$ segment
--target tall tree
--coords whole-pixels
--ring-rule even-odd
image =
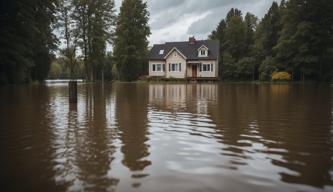
[[[216,29],[217,30],[211,31],[213,32],[209,35],[209,39],[215,40],[219,40],[220,46],[220,59],[224,51],[224,47],[223,46],[225,41],[225,37],[226,29],[227,25],[225,19],[222,19],[218,25]],[[219,65],[219,76],[222,76],[222,63],[220,60]]]
[[[252,57],[253,53],[253,49],[254,35],[257,25],[257,18],[253,14],[249,13],[243,18],[241,11],[237,9],[231,9],[228,13],[225,19],[222,19],[216,29],[212,33],[209,38],[216,39],[220,40],[220,56],[221,60],[219,69],[220,69],[219,73],[223,79],[233,80],[242,79],[242,80],[254,78],[255,65],[255,61]]]
[[[60,30],[61,36],[61,38],[66,46],[65,49],[61,49],[61,53],[66,59],[66,65],[69,69],[69,76],[72,80],[74,73],[74,69],[76,62],[77,41],[78,39],[77,30],[74,30],[75,24],[75,22],[72,16],[73,16],[73,7],[72,0],[58,0],[58,12],[57,16],[58,22],[58,26]]]
[[[84,61],[86,70],[87,80],[89,81],[93,81],[97,78],[101,78],[102,74],[104,74],[104,66],[103,62],[106,55],[106,49],[107,43],[112,43],[112,37],[114,32],[115,18],[114,0],[97,0],[93,1],[89,0],[73,0],[74,10],[73,18],[76,22],[76,29],[78,32],[80,39],[80,44],[84,57]]]
[[[31,80],[37,80],[41,81],[47,77],[52,56],[52,49],[54,48],[55,38],[52,32],[53,23],[55,22],[54,17],[56,2],[55,0],[33,0],[29,1],[19,0],[14,1],[1,1],[1,9],[0,18],[1,22],[0,37],[0,59],[1,61],[0,74],[2,82],[17,83],[27,82]]]
[[[333,35],[332,37],[333,29],[333,16],[331,12],[333,9],[333,3],[328,0],[289,0],[286,5],[282,19],[283,27],[277,46],[275,48],[277,61],[282,64],[286,69],[291,68],[295,78],[305,79],[306,78],[317,80],[330,80],[332,67],[331,67],[333,60],[332,54],[333,44]]]
[[[98,0],[94,2],[94,15],[92,18],[92,24],[90,34],[91,44],[90,42],[91,48],[89,54],[90,61],[93,66],[93,79],[104,79],[104,75],[105,59],[107,57],[106,53],[106,49],[107,43],[111,44],[114,33],[115,19],[116,19],[114,7],[114,0]]]
[[[131,81],[135,80],[146,71],[147,67],[147,50],[148,42],[147,38],[150,34],[150,29],[148,25],[149,14],[147,10],[147,4],[141,0],[124,0],[122,3],[117,21],[117,26],[115,36],[114,47],[114,51],[116,66],[117,70],[119,74],[119,79],[127,81]]]
[[[281,18],[284,6],[284,1],[282,1],[280,6],[275,2],[273,2],[267,14],[263,18],[259,24],[256,34],[255,49],[257,62],[260,66],[259,70],[261,75],[259,76],[263,80],[269,80],[272,72],[278,70],[278,64],[274,61],[273,47],[275,47],[279,38],[282,28]]]

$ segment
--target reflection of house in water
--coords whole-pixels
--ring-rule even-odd
[[[154,107],[169,110],[177,110],[178,112],[183,111],[194,113],[202,113],[207,114],[207,107],[208,101],[216,100],[217,88],[217,84],[149,84],[149,103]]]

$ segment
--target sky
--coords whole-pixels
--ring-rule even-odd
[[[146,0],[150,14],[149,25],[151,29],[151,34],[148,39],[149,39],[150,45],[173,41],[187,41],[189,36],[194,36],[198,40],[207,39],[207,36],[215,29],[217,25],[226,15],[231,8],[237,8],[241,10],[244,16],[248,11],[255,15],[260,19],[265,15],[274,0]],[[121,5],[121,0],[115,0],[115,4],[118,11]],[[280,0],[275,1],[280,2]]]

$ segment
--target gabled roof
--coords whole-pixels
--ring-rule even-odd
[[[180,51],[175,47],[173,47],[164,57],[165,60],[174,50],[178,52],[184,59],[187,59],[187,57]]]
[[[203,48],[210,49],[208,47],[203,44],[203,45],[198,48],[197,50],[199,50]]]
[[[173,49],[175,48],[189,60],[195,60],[210,59],[214,60],[218,58],[219,52],[219,41],[217,40],[197,40],[195,44],[191,44],[190,45],[188,41],[180,42],[167,42],[164,44],[155,44],[152,48],[149,55],[149,59],[152,60],[164,60],[166,55]],[[208,57],[198,57],[198,49],[203,46],[205,46],[208,48],[209,52]],[[159,54],[160,50],[164,50],[164,54]]]

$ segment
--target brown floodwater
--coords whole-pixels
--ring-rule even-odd
[[[329,85],[312,84],[172,84],[119,83],[113,84],[78,84],[78,104],[68,104],[67,83],[50,83],[46,85],[0,87],[0,123],[2,191],[125,191],[166,191],[255,191],[333,191],[333,87]]]

